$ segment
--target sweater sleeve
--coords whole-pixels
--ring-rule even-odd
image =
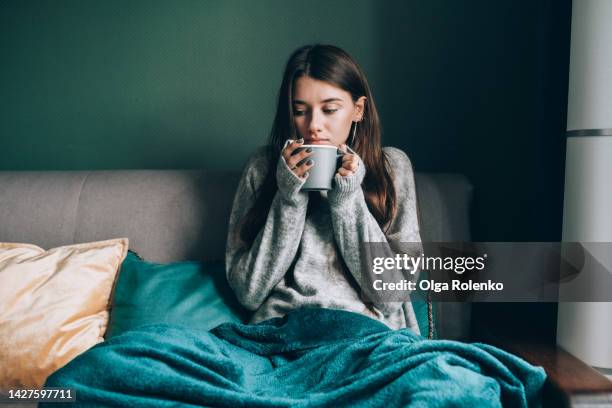
[[[276,169],[276,175],[278,187],[273,199],[263,227],[258,233],[250,248],[246,248],[240,237],[241,223],[255,201],[255,195],[265,176],[267,165],[265,154],[255,154],[247,164],[236,192],[230,217],[225,258],[227,279],[241,304],[251,311],[257,310],[289,269],[297,252],[304,226],[308,201],[308,194],[300,191],[304,181],[291,172],[283,158],[279,159]]]
[[[400,243],[411,243],[416,245],[407,245],[402,252],[408,255],[417,257],[421,255],[421,240],[419,231],[415,182],[411,162],[405,153],[398,149],[386,147],[385,151],[393,170],[397,202],[397,211],[386,232],[383,232],[377,221],[368,209],[361,185],[366,169],[361,161],[356,173],[348,177],[335,176],[336,187],[328,195],[335,239],[344,260],[351,274],[362,288],[362,272],[368,270],[370,266],[362,264],[365,260],[360,253],[364,245],[370,243],[383,243],[377,247],[376,256],[395,257]],[[402,302],[388,302],[373,303],[385,316],[402,307]],[[414,281],[418,279],[418,270],[410,279]]]

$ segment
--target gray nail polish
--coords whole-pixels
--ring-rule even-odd
[[[307,154],[308,153],[312,152],[312,147],[311,149],[310,147],[306,149]]]
[[[315,163],[314,162],[312,159],[308,159],[306,162],[306,165],[310,165],[309,166]]]

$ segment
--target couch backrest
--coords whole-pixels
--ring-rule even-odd
[[[191,259],[196,260],[223,259],[228,216],[239,175],[234,173],[170,170],[119,170],[109,171],[0,172],[0,241],[30,242],[45,248],[68,244],[128,236],[131,248],[147,259],[162,262]]]
[[[228,220],[234,194],[240,175],[236,172],[218,172],[175,170],[117,170],[113,171],[44,171],[0,172],[0,241],[27,242],[47,248],[68,244],[122,237],[130,238],[130,247],[144,257],[153,261],[164,262],[189,259],[198,260],[223,259]],[[468,214],[472,188],[463,176],[448,174],[416,174],[423,240],[438,241],[470,240]]]
[[[235,190],[241,175],[237,172],[220,172],[177,170],[114,170],[106,171],[0,171],[0,241],[31,243],[46,249],[63,245],[128,236],[131,248],[146,259],[157,262],[223,259],[229,215]],[[469,210],[473,188],[463,176],[451,174],[417,174],[416,179],[422,237],[423,241],[470,241]],[[467,308],[448,305],[440,305],[439,313],[447,317],[439,330],[444,337],[458,338],[465,337]]]

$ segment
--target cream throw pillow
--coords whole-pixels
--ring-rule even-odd
[[[127,253],[129,239],[122,238],[96,242],[58,247],[46,251],[34,245],[14,243],[0,243],[0,389],[15,388],[40,388],[48,376],[77,356],[103,340],[109,318],[110,299],[121,264]]]

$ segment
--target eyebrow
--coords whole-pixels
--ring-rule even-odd
[[[326,99],[321,102],[326,103],[337,101],[342,102],[342,99],[340,98],[328,98]],[[294,102],[296,104],[302,104],[307,105],[307,103],[305,101],[296,99]]]

